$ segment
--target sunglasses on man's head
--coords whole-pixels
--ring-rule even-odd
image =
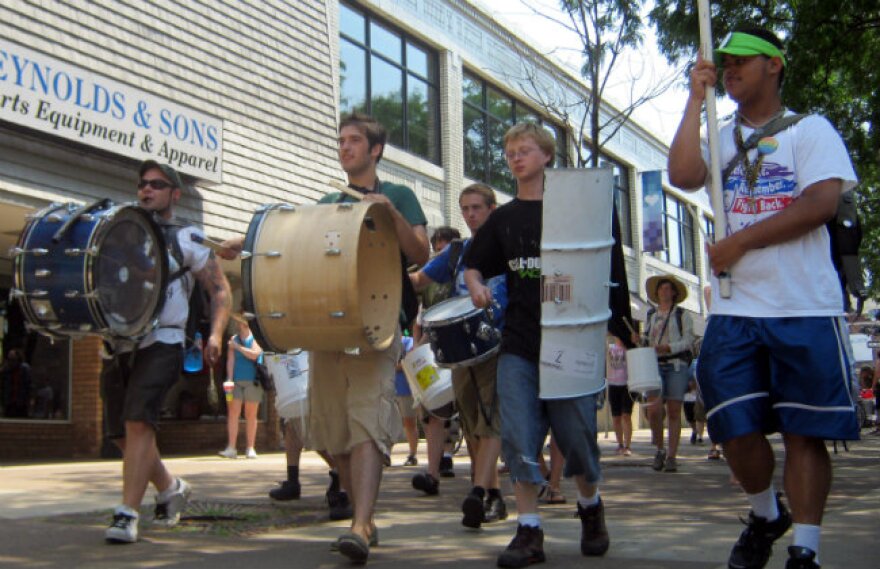
[[[166,181],[159,179],[153,179],[149,180],[145,179],[141,179],[137,185],[138,189],[143,189],[147,186],[155,190],[163,190],[167,188],[173,188],[174,185]]]

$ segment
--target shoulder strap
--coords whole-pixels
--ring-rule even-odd
[[[454,239],[448,244],[449,252],[447,265],[449,272],[452,276],[452,281],[454,282],[457,276],[457,270],[463,249],[463,239]]]
[[[682,336],[684,331],[683,328],[683,310],[680,306],[676,306],[675,309],[676,317],[679,333]]]
[[[778,117],[762,127],[754,130],[750,136],[744,141],[743,146],[729,163],[722,169],[722,185],[725,183],[729,176],[736,167],[746,156],[748,151],[756,147],[759,141],[763,138],[774,135],[792,126],[809,114],[796,114]]]

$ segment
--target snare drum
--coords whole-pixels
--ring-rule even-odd
[[[148,211],[132,205],[115,205],[106,200],[84,208],[72,203],[54,204],[31,216],[12,252],[14,281],[13,297],[17,298],[29,327],[46,334],[76,337],[91,334],[132,338],[148,333],[156,323],[164,302],[168,273],[168,260],[163,233]]]
[[[298,348],[312,351],[383,350],[390,346],[398,325],[402,285],[400,252],[392,218],[385,206],[361,202],[297,206],[278,204],[260,208],[254,215],[247,232],[242,255],[242,282],[245,311],[256,339],[265,350],[282,353]]]
[[[485,310],[474,306],[469,296],[458,296],[441,302],[431,307],[423,313],[421,323],[425,334],[429,340],[438,366],[449,368],[472,366],[488,359],[496,353],[500,346],[501,333],[492,325],[490,313]]]

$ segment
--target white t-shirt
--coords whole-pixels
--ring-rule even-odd
[[[815,316],[840,315],[843,311],[842,293],[830,254],[830,239],[825,227],[820,226],[797,239],[747,252],[730,270],[732,281],[732,295],[727,300],[719,297],[717,279],[712,275],[712,314],[759,317]],[[797,199],[806,187],[821,181],[836,178],[843,180],[843,191],[850,191],[858,181],[842,140],[831,124],[822,116],[810,115],[786,130],[761,140],[757,148],[747,154],[753,165],[760,149],[765,156],[753,196],[750,195],[742,161],[732,172],[724,188],[724,201],[728,225],[727,231],[716,225],[716,232],[719,239],[775,214]],[[722,169],[736,154],[733,120],[720,129],[720,150]],[[742,125],[743,140],[747,140],[753,129]],[[708,163],[708,146],[704,140],[703,159]]]
[[[190,269],[186,274],[170,283],[167,288],[165,303],[159,318],[159,326],[141,341],[140,348],[144,348],[156,342],[171,344],[183,344],[185,340],[185,328],[188,316],[189,298],[195,279],[194,273],[204,268],[210,256],[210,250],[206,247],[193,241],[190,235],[195,234],[203,235],[200,231],[193,227],[187,226],[178,230],[177,235],[178,240],[185,264]],[[169,275],[173,275],[180,268],[169,250]]]

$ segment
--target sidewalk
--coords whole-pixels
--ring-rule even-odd
[[[279,519],[286,516],[296,524],[257,531],[217,531],[217,524],[188,522],[172,530],[153,528],[142,522],[142,539],[137,545],[109,546],[102,540],[110,509],[119,499],[121,465],[119,461],[74,462],[0,467],[0,520],[0,567],[144,567],[277,568],[346,567],[350,565],[327,547],[347,526],[346,522],[327,522],[323,495],[328,481],[326,465],[313,453],[305,453],[301,466],[303,499],[281,506],[271,506],[266,494],[285,474],[284,454],[278,452],[235,461],[211,456],[168,458],[170,471],[187,479],[194,486],[193,505],[185,514],[191,518],[238,512],[255,520],[266,512]],[[579,552],[580,524],[573,518],[576,493],[570,480],[562,483],[567,505],[543,506],[547,562],[539,567],[587,566],[598,569],[724,569],[730,548],[743,528],[737,517],[746,515],[748,508],[739,488],[731,487],[725,462],[705,460],[708,445],[691,446],[684,435],[678,473],[655,473],[649,466],[653,455],[647,430],[636,432],[633,458],[615,457],[613,439],[600,434],[605,481],[601,487],[612,545],[605,558],[583,558]],[[376,517],[382,543],[371,551],[369,567],[445,567],[461,569],[494,567],[497,554],[507,545],[515,530],[515,511],[508,479],[502,483],[512,517],[506,521],[484,526],[482,530],[467,530],[460,525],[460,504],[467,491],[469,466],[466,455],[455,456],[456,479],[442,479],[440,496],[426,497],[411,488],[410,478],[421,467],[402,467],[406,444],[396,445],[391,468],[386,469]],[[824,569],[878,569],[875,532],[880,525],[880,492],[876,483],[880,460],[880,437],[867,437],[834,457],[835,477],[824,524],[821,556]],[[783,569],[790,534],[781,539],[767,568]],[[425,461],[423,442],[418,459]],[[144,505],[153,503],[151,490]]]

